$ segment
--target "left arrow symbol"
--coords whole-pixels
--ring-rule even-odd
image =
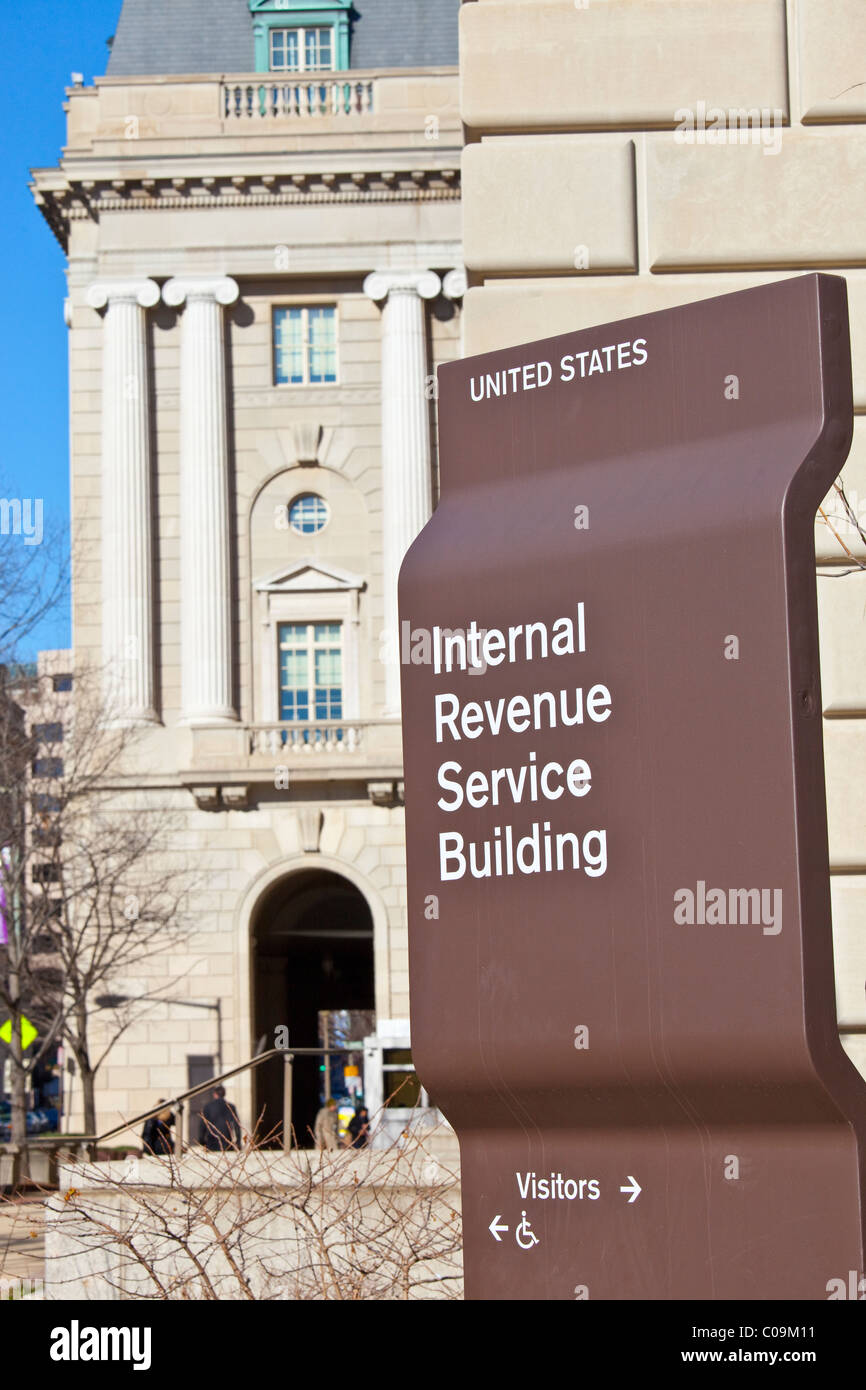
[[[507,1224],[500,1224],[500,1216],[498,1213],[488,1227],[497,1242],[501,1242],[502,1237],[500,1232],[506,1232],[510,1229]]]

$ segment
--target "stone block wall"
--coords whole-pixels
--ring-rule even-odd
[[[470,286],[465,307],[465,352],[478,353],[705,298],[811,270],[833,271],[847,279],[851,319],[855,413],[854,443],[842,478],[860,525],[866,522],[866,74],[866,8],[860,0],[517,0],[467,0],[461,12],[461,105],[468,141],[463,158],[465,257]],[[863,541],[831,492],[816,523],[826,767],[839,1022],[845,1048],[866,1075],[866,578]]]

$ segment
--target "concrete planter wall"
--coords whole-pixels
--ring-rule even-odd
[[[259,1300],[461,1298],[460,1189],[453,1171],[420,1145],[410,1151],[390,1151],[208,1154],[198,1150],[179,1161],[150,1158],[63,1167],[59,1194],[47,1203],[45,1298],[114,1300],[214,1298]]]
[[[21,1179],[38,1185],[51,1187],[57,1185],[59,1165],[73,1160],[75,1156],[74,1147],[66,1140],[59,1139],[55,1142],[36,1142],[31,1140],[28,1144]],[[12,1185],[15,1154],[10,1145],[0,1147],[0,1187],[7,1187]]]

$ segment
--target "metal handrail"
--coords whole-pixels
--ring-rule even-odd
[[[182,1128],[183,1108],[185,1101],[201,1093],[215,1088],[228,1079],[255,1067],[275,1056],[282,1056],[284,1061],[284,1105],[283,1148],[287,1153],[291,1148],[291,1065],[295,1056],[313,1055],[318,1056],[343,1055],[359,1051],[359,1048],[318,1048],[293,1047],[289,1048],[273,1048],[258,1054],[245,1062],[175,1096],[164,1099],[154,1107],[133,1117],[124,1123],[98,1136],[70,1136],[80,1145],[96,1145],[136,1127],[142,1122],[170,1107],[178,1108],[179,1118],[175,1139],[176,1156],[181,1156],[183,1143]]]

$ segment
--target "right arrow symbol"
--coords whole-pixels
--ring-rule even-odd
[[[509,1230],[508,1224],[500,1224],[500,1214],[497,1214],[493,1219],[488,1228],[493,1235],[497,1242],[501,1242],[502,1238],[500,1232],[505,1232]]]
[[[632,1193],[629,1197],[629,1204],[633,1203],[640,1194],[642,1190],[636,1179],[630,1175],[628,1177],[629,1186],[621,1186],[619,1190],[623,1193]]]

